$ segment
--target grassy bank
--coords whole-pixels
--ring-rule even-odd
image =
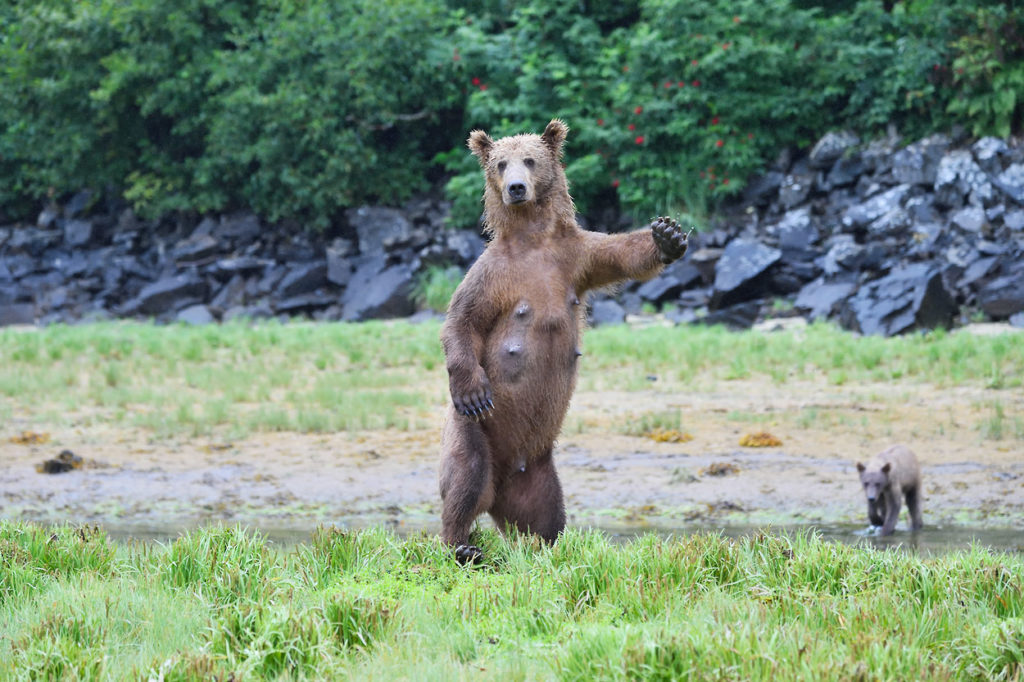
[[[325,432],[381,428],[418,429],[434,423],[447,400],[447,381],[438,337],[439,323],[275,324],[185,327],[120,322],[69,327],[57,325],[33,331],[0,329],[0,418],[37,426],[106,424],[147,428],[158,436],[218,435],[234,438],[261,431]],[[1018,335],[978,336],[940,332],[894,338],[857,337],[824,324],[801,331],[768,334],[701,327],[606,327],[587,331],[580,380],[581,390],[649,390],[654,376],[659,390],[698,390],[733,380],[762,379],[776,383],[823,379],[832,384],[922,382],[940,388],[971,384],[992,389],[993,406],[999,406],[1001,393],[1020,389],[1024,377],[1024,345]],[[1024,438],[1024,422],[1003,414],[999,426]]]
[[[523,539],[506,541],[489,531],[476,538],[488,554],[487,564],[474,569],[459,567],[433,537],[401,540],[383,530],[350,534],[320,528],[308,543],[288,551],[269,546],[261,536],[237,528],[209,526],[161,547],[112,544],[102,530],[0,522],[0,679],[445,679],[644,679],[897,679],[964,680],[1019,679],[1024,673],[1024,558],[977,549],[932,558],[832,544],[812,536],[759,533],[736,541],[712,534],[661,540],[649,535],[623,545],[611,545],[601,534],[569,531],[555,547],[537,547]]]

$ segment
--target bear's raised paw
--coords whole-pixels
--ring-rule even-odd
[[[662,216],[655,219],[650,225],[653,238],[660,252],[662,263],[669,264],[682,257],[687,250],[689,230],[684,233],[678,222],[669,217]]]

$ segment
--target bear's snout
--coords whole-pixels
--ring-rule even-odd
[[[520,202],[526,199],[527,191],[527,187],[525,183],[521,182],[508,183],[507,189],[508,195],[512,202]]]

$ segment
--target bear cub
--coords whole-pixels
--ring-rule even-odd
[[[880,535],[885,536],[893,534],[904,499],[911,517],[911,527],[914,532],[923,527],[920,506],[921,481],[918,461],[914,453],[907,447],[900,445],[894,445],[877,454],[867,465],[859,462],[856,464],[860,479],[867,498],[869,522],[874,526],[881,526]]]
[[[492,240],[452,296],[441,333],[451,397],[442,434],[439,480],[442,503],[442,536],[460,562],[480,562],[481,551],[467,542],[476,516],[488,513],[502,530],[513,528],[553,542],[566,524],[563,494],[553,459],[553,447],[574,391],[586,318],[586,292],[629,279],[647,279],[686,253],[687,233],[671,218],[656,218],[647,229],[611,235],[584,230],[577,224],[562,162],[562,148],[569,128],[558,119],[549,122],[542,134],[521,134],[494,140],[481,129],[471,132],[467,146],[480,163],[485,180],[483,220]]]

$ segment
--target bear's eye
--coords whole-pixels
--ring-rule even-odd
[[[503,173],[507,166],[507,162],[505,161],[499,161],[497,164],[497,168],[500,173]]]
[[[529,169],[533,169],[535,165],[535,161],[531,158],[528,158],[524,159],[524,165]]]

